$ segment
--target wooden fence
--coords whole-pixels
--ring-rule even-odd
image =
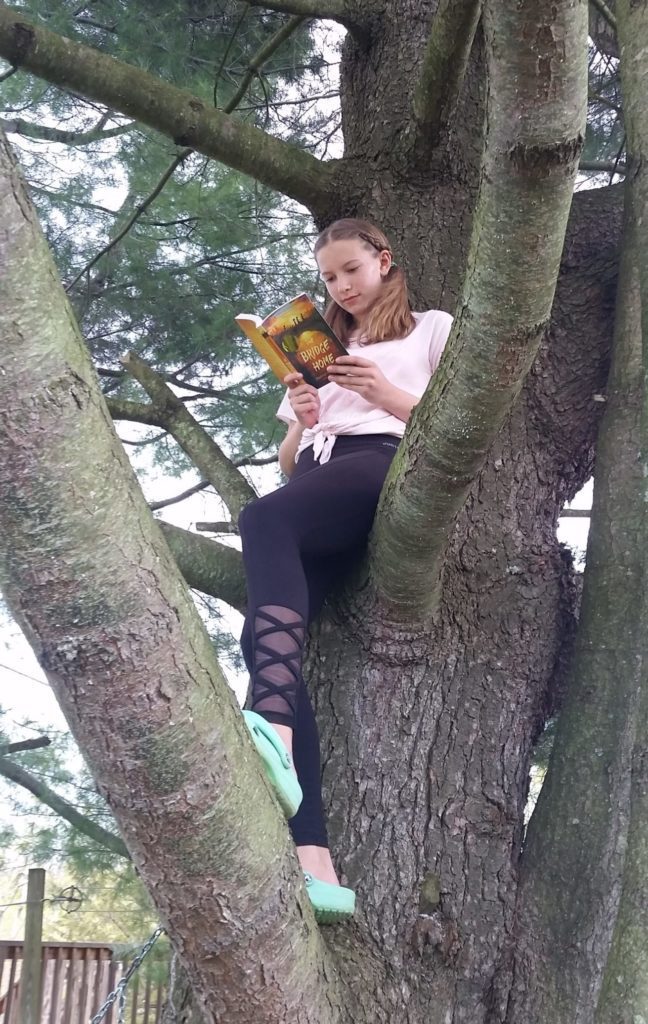
[[[128,965],[114,959],[111,948],[98,943],[43,943],[41,1024],[87,1024],[120,980]],[[143,963],[128,985],[125,1020],[130,1024],[159,1024],[165,995],[163,983],[152,978],[149,965]],[[0,940],[0,1024],[19,1024],[19,990],[24,942]],[[105,1018],[105,1024],[118,1024],[117,1007],[115,1003]]]

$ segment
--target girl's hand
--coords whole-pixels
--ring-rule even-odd
[[[282,380],[289,388],[289,401],[298,421],[306,428],[311,428],[318,422],[320,413],[320,397],[317,389],[311,385],[304,382],[302,374],[295,372],[286,375]]]
[[[360,395],[368,402],[377,407],[385,408],[390,394],[394,389],[377,365],[371,361],[354,355],[336,357],[335,364],[327,367],[329,380]]]

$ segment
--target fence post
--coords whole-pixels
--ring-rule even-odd
[[[28,874],[27,898],[22,970],[20,980],[19,1021],[23,1024],[40,1024],[41,1004],[42,946],[42,927],[46,870],[40,869],[30,869]]]

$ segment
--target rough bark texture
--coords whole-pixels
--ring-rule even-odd
[[[430,385],[430,392],[414,411],[409,427],[411,443],[391,472],[383,494],[371,550],[375,557],[374,581],[386,606],[401,619],[421,618],[433,603],[447,545],[448,534],[493,441],[520,390],[548,324],[577,166],[585,130],[587,79],[581,58],[585,47],[585,7],[578,3],[545,9],[539,4],[532,18],[486,5],[483,18],[489,71],[488,127],[465,283],[456,312],[451,348]],[[409,555],[425,537],[415,565]],[[502,293],[516,296],[516,302],[498,302]],[[535,36],[536,46],[524,45]]]
[[[5,140],[0,138],[0,442],[0,464],[0,584],[11,610],[33,646],[104,797],[110,805],[130,853],[189,972],[207,1024],[224,1019],[269,1023],[285,1018],[320,1024],[338,1019],[335,973],[323,948],[285,825],[264,779],[234,698],[216,663],[209,640],[115,434],[92,368]]]
[[[629,1024],[648,1019],[648,649],[646,642],[648,559],[646,516],[646,482],[648,475],[648,255],[645,225],[648,221],[648,110],[644,102],[648,83],[648,7],[619,0],[617,10],[623,92],[625,99],[628,159],[623,261],[621,269],[620,302],[625,307],[619,320],[630,336],[634,362],[642,364],[640,465],[634,502],[642,528],[642,537],[636,549],[634,572],[642,580],[635,609],[635,644],[641,688],[631,761],[628,830],[620,903],[596,1014],[596,1024]]]
[[[637,642],[643,582],[636,555],[643,538],[643,504],[640,497],[641,471],[639,447],[643,378],[636,328],[637,292],[625,266],[617,310],[615,354],[597,450],[593,509],[579,628],[566,701],[561,715],[549,770],[528,830],[524,853],[516,943],[515,983],[509,1009],[510,1020],[540,1024],[549,1019],[560,1024],[588,1024],[592,1019],[617,909],[628,814],[630,766],[641,671]]]

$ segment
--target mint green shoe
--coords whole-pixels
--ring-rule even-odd
[[[261,715],[247,710],[242,712],[256,748],[263,762],[267,777],[287,818],[292,818],[296,813],[303,799],[303,793],[292,767],[292,758],[276,730]]]
[[[353,890],[321,881],[315,878],[309,872],[304,872],[304,878],[308,894],[314,910],[316,920],[321,924],[334,924],[353,917],[356,898]]]

